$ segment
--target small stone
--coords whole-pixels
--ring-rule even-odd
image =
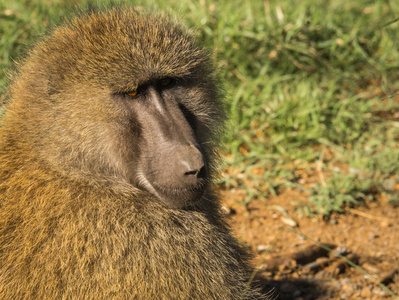
[[[335,219],[330,219],[329,222],[329,224],[334,225],[338,224],[338,221]]]
[[[272,247],[268,245],[258,245],[257,248],[258,253],[262,253],[269,252],[271,251]]]
[[[227,206],[223,206],[221,207],[222,213],[224,213],[226,215],[235,215],[236,213],[235,209],[232,208]]]
[[[285,217],[284,216],[279,219],[285,224],[291,227],[296,227],[298,225],[296,221],[291,218]]]
[[[376,234],[371,233],[370,235],[369,233],[369,239],[375,239],[379,237],[379,236],[380,235]]]

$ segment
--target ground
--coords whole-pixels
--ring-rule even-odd
[[[288,189],[279,195],[266,200],[253,200],[245,207],[238,202],[245,196],[245,192],[239,190],[221,191],[223,198],[223,208],[228,216],[227,218],[237,238],[255,254],[254,262],[259,270],[258,274],[273,287],[276,299],[383,299],[398,299],[394,297],[399,294],[399,206],[395,207],[382,197],[363,206],[347,209],[346,213],[334,214],[328,219],[301,216],[296,212],[298,199],[303,203],[307,202],[306,195],[299,191]],[[359,267],[393,292],[391,295],[360,270],[356,267]],[[337,252],[348,259],[356,265],[351,266],[336,256]],[[317,242],[336,250],[332,252],[323,249]]]

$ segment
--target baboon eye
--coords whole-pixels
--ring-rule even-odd
[[[176,82],[176,80],[172,78],[165,78],[160,80],[160,85],[165,88],[168,87],[169,87],[173,86]]]
[[[129,92],[127,92],[127,95],[131,97],[133,97],[137,95],[138,93],[138,92],[137,89],[133,90]]]

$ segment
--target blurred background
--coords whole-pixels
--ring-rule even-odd
[[[176,16],[189,28],[195,28],[201,42],[210,50],[218,65],[226,94],[226,102],[230,118],[221,152],[224,161],[218,185],[225,200],[224,207],[239,238],[263,258],[257,261],[262,270],[277,280],[284,278],[292,282],[301,277],[298,272],[299,260],[290,257],[285,278],[284,268],[275,270],[265,263],[275,254],[300,245],[306,246],[305,238],[297,231],[291,246],[286,246],[290,235],[267,233],[285,226],[292,228],[309,228],[318,241],[334,243],[334,247],[344,244],[357,250],[357,257],[374,256],[380,259],[375,265],[379,274],[384,271],[381,262],[389,260],[391,268],[398,265],[399,146],[399,2],[395,0],[325,0],[249,0],[245,1],[235,0],[186,0],[132,1],[0,0],[0,102],[5,103],[8,97],[7,88],[17,63],[22,61],[25,53],[46,33],[72,15],[78,8],[83,10],[109,5],[135,5],[146,10],[163,11]],[[320,228],[339,225],[354,226],[352,237],[380,230],[370,242],[381,248],[362,254],[368,242],[353,244],[332,235],[339,233],[337,227]],[[367,287],[367,283],[354,281],[353,292],[347,292],[348,297],[359,294],[360,299],[376,299],[396,297],[380,287],[382,294],[373,293],[378,284],[369,287],[370,295],[360,293]],[[332,299],[332,292],[317,296],[303,293],[297,297],[292,293],[281,299]],[[379,281],[399,293],[397,269],[387,282]],[[368,261],[351,259],[369,273],[374,273],[364,266]],[[342,234],[350,237],[351,229],[339,227]],[[388,252],[379,256],[375,253],[383,248]],[[384,233],[389,234],[381,242],[377,241]],[[345,283],[341,283],[337,290],[342,290]],[[330,236],[324,236],[326,230],[330,230]]]

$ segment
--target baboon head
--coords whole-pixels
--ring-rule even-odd
[[[207,189],[214,165],[214,148],[222,117],[221,101],[214,69],[208,55],[182,27],[162,16],[141,15],[130,8],[93,14],[73,20],[59,29],[31,52],[20,72],[19,78],[13,86],[13,98],[21,100],[15,106],[24,106],[23,128],[32,143],[32,151],[37,153],[39,158],[64,175],[110,182],[123,182],[154,195],[168,206],[174,208],[182,208],[194,205]]]

